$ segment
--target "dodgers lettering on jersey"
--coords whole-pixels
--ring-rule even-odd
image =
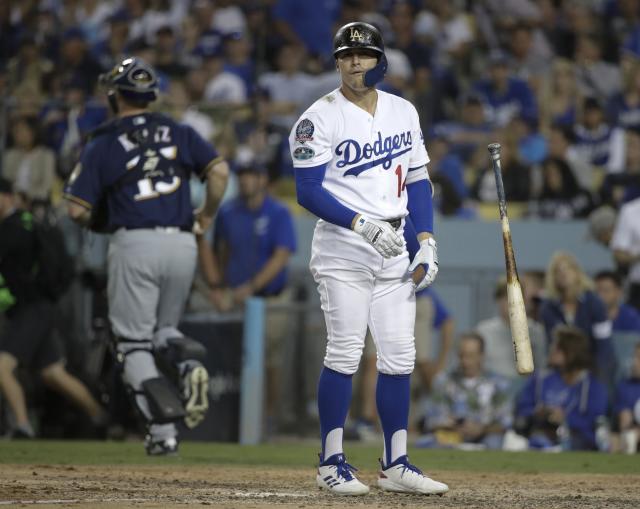
[[[429,158],[426,151],[417,113],[412,104],[403,99],[379,90],[376,111],[373,116],[344,97],[341,91],[337,89],[314,103],[300,118],[291,131],[289,142],[294,168],[308,168],[327,164],[323,187],[342,204],[355,211],[377,219],[389,219],[407,216],[407,200],[406,185],[429,177],[426,168]]]
[[[214,148],[197,134],[191,127],[179,124],[164,115],[148,113],[119,119],[89,142],[82,153],[81,159],[70,179],[66,194],[69,199],[89,208],[95,206],[106,189],[110,215],[110,226],[135,228],[161,226],[172,226],[188,228],[193,224],[193,214],[190,198],[189,181],[191,173],[201,175],[204,169],[218,157]],[[132,178],[125,176],[130,172],[134,172]]]

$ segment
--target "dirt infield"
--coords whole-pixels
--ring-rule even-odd
[[[343,507],[348,504],[360,508],[419,508],[541,509],[640,508],[640,475],[508,474],[445,471],[432,473],[434,477],[449,483],[451,491],[443,497],[424,497],[383,493],[374,488],[368,496],[349,499],[337,498],[319,491],[314,485],[314,470],[254,467],[174,466],[59,466],[37,465],[0,465],[0,507],[69,507],[168,508],[198,505],[231,508],[270,508]],[[374,486],[376,473],[372,470],[362,470],[359,478]]]

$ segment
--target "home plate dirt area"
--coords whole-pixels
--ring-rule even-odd
[[[374,487],[377,473],[373,469],[359,471],[359,478],[373,487],[368,496],[346,498],[333,496],[316,488],[314,468],[222,466],[170,465],[105,466],[79,465],[2,464],[0,468],[0,507],[111,507],[126,508],[204,506],[231,508],[268,508],[344,507],[348,505],[360,508],[416,508],[559,509],[640,508],[640,475],[532,473],[491,473],[456,471],[432,471],[430,475],[449,484],[450,492],[443,496],[420,496],[384,493]]]

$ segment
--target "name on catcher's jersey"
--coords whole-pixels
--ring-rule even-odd
[[[192,173],[202,177],[205,168],[219,156],[213,146],[197,134],[193,128],[176,122],[165,115],[146,113],[116,120],[99,129],[99,133],[84,148],[79,163],[70,178],[66,191],[68,198],[89,208],[93,207],[106,191],[110,214],[110,226],[131,228],[163,226],[189,227],[193,221],[189,182]]]
[[[429,176],[424,165],[430,160],[426,151],[417,113],[412,104],[402,98],[377,90],[378,98],[375,114],[372,115],[345,98],[339,89],[318,100],[302,115],[291,131],[289,142],[294,168],[309,168],[327,164],[323,187],[345,206],[374,218],[388,219],[406,216],[407,199],[406,185]]]

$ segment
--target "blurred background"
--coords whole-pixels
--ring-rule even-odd
[[[271,389],[258,392],[266,408],[258,439],[271,440],[281,436],[314,436],[317,431],[315,390],[324,352],[325,330],[317,293],[307,267],[315,219],[297,205],[287,137],[295,119],[319,97],[340,85],[332,54],[332,36],[340,25],[357,20],[373,23],[383,34],[390,69],[379,88],[410,100],[418,110],[431,163],[427,166],[435,189],[436,229],[440,255],[440,274],[425,304],[431,314],[416,336],[424,351],[416,381],[413,430],[418,437],[432,436],[435,381],[461,372],[461,332],[479,331],[485,343],[483,371],[496,373],[513,382],[500,411],[503,434],[516,426],[519,391],[525,384],[511,368],[502,369],[512,357],[500,280],[504,267],[495,185],[486,147],[490,142],[502,143],[502,168],[515,249],[530,318],[538,368],[547,366],[556,321],[580,326],[589,338],[611,342],[616,361],[601,380],[607,390],[607,430],[622,433],[619,412],[635,406],[617,407],[619,383],[640,377],[636,344],[640,339],[640,265],[640,3],[636,0],[315,0],[6,0],[0,3],[0,174],[10,180],[35,215],[58,223],[75,261],[75,280],[69,293],[59,302],[60,326],[56,332],[65,349],[68,369],[82,379],[110,410],[114,424],[106,435],[119,439],[139,432],[110,359],[105,289],[106,237],[80,230],[66,217],[62,191],[89,132],[110,117],[105,94],[97,85],[97,77],[127,56],[140,56],[155,67],[161,76],[161,98],[152,107],[188,124],[213,143],[235,170],[225,199],[242,196],[242,168],[264,168],[267,178],[256,183],[290,209],[297,241],[288,266],[286,299],[265,299],[267,318],[263,337],[276,330],[278,339],[267,339],[266,368],[279,382]],[[256,389],[242,383],[243,355],[247,348],[245,307],[219,305],[200,274],[196,279],[182,330],[209,347],[210,417],[186,438],[237,441],[239,437],[242,392]],[[33,424],[42,437],[87,437],[96,433],[74,408],[51,394],[25,371]],[[553,321],[545,310],[554,303],[554,286],[563,271],[586,276],[583,292],[592,291],[606,315],[610,329],[606,338],[594,337],[593,329],[572,315]],[[349,424],[350,438],[366,440],[376,436],[365,357]],[[0,399],[0,432],[7,430],[11,417]],[[200,182],[191,182],[194,207],[204,197]],[[599,376],[599,350],[591,344],[594,373]],[[575,262],[556,267],[558,250]],[[609,442],[588,448],[615,449]],[[207,232],[215,249],[216,232]]]

